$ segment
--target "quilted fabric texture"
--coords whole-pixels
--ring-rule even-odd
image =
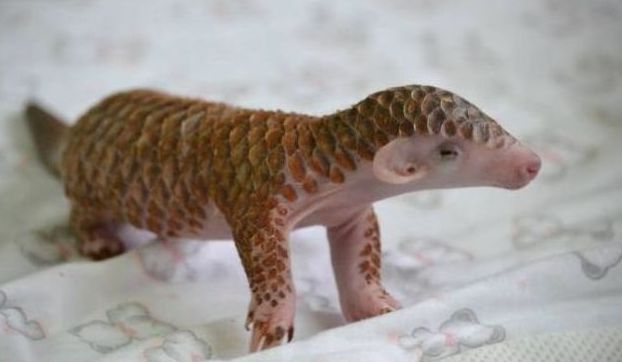
[[[537,361],[543,362],[556,361],[581,362],[590,361],[603,361],[612,362],[622,360],[622,328],[617,327],[590,329],[586,330],[552,334],[530,337],[469,351],[444,360],[448,362],[479,362],[496,361],[500,362]]]

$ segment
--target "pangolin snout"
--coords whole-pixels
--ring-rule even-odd
[[[522,168],[521,173],[523,178],[529,181],[533,180],[537,175],[541,167],[541,162],[540,157],[533,152],[531,156]]]
[[[532,151],[522,146],[521,145],[514,155],[514,176],[512,181],[511,179],[505,187],[512,189],[518,189],[523,187],[530,183],[535,178],[539,172],[541,167],[541,160],[539,156]]]
[[[499,155],[496,161],[492,165],[491,171],[495,178],[494,185],[509,189],[518,189],[523,187],[530,183],[538,174],[541,168],[541,160],[538,155],[520,143],[516,143]]]

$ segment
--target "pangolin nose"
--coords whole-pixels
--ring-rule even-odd
[[[533,180],[537,175],[541,167],[541,162],[540,158],[536,155],[534,155],[532,159],[527,163],[524,169],[524,174],[530,179],[528,180]]]

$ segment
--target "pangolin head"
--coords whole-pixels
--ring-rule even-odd
[[[417,180],[419,185],[425,184],[429,187],[495,186],[514,189],[526,186],[537,174],[542,163],[537,155],[519,142],[490,117],[465,99],[446,90],[429,86],[410,85],[388,89],[372,94],[352,108],[355,118],[350,117],[360,137],[361,141],[376,147],[373,161],[375,176],[384,182],[400,184]]]

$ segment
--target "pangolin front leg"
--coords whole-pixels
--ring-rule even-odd
[[[348,322],[354,321],[371,317],[398,309],[400,305],[384,288],[381,283],[380,236],[378,223],[373,208],[369,206],[357,212],[347,221],[337,226],[327,228],[330,245],[332,262],[339,292],[339,297],[343,315]]]
[[[251,291],[251,299],[246,322],[246,329],[252,329],[250,350],[255,351],[269,348],[281,344],[286,337],[289,342],[293,337],[293,323],[295,308],[295,294],[290,267],[287,231],[278,218],[271,218],[268,214],[255,218],[245,218],[235,230],[234,235],[236,245],[246,273]]]

